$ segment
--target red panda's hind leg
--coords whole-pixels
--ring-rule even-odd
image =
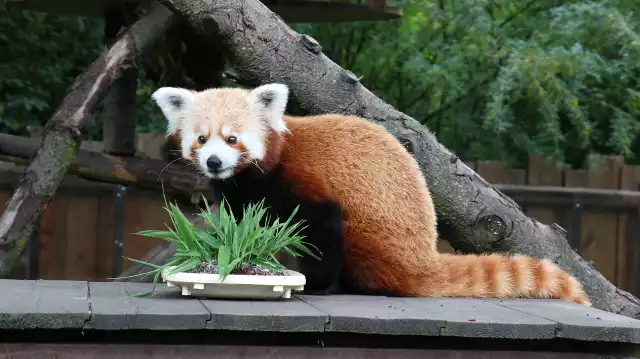
[[[303,240],[310,251],[320,258],[319,260],[306,254],[299,257],[299,264],[301,272],[306,276],[305,294],[322,295],[338,293],[342,291],[341,285],[345,263],[344,235],[342,213],[341,207],[335,203],[330,201],[323,203],[316,203],[300,208],[300,214],[306,221],[301,225],[306,227],[302,233],[304,236]]]

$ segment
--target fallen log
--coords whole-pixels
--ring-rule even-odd
[[[86,72],[78,77],[58,109],[46,124],[41,144],[26,170],[22,178],[0,220],[0,245],[5,245],[18,240],[24,235],[26,230],[46,208],[73,159],[80,143],[80,137],[85,127],[106,96],[110,86],[120,75],[124,69],[135,65],[134,61],[137,55],[151,46],[174,22],[175,17],[166,7],[154,2],[146,15],[124,32],[113,45],[106,49],[100,57],[90,65]]]
[[[640,318],[640,300],[627,292],[620,290],[570,248],[564,230],[558,226],[548,226],[526,216],[517,204],[492,186],[440,143],[427,128],[409,116],[398,111],[377,97],[362,85],[355,74],[340,67],[323,54],[321,45],[311,37],[294,32],[281,19],[258,0],[159,0],[204,36],[223,39],[233,70],[228,73],[242,84],[252,86],[265,83],[278,82],[288,85],[291,92],[289,112],[295,114],[341,113],[358,115],[383,125],[413,153],[429,183],[439,218],[439,232],[456,249],[466,253],[499,252],[527,254],[539,258],[548,258],[577,277],[583,284],[596,308]]]

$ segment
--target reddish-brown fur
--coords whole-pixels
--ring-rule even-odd
[[[279,152],[273,145],[282,146],[279,158],[284,170],[284,176],[292,183],[297,194],[308,199],[334,199],[344,209],[347,259],[349,274],[356,283],[366,288],[390,291],[399,295],[414,296],[441,296],[558,298],[590,306],[588,298],[577,281],[549,261],[540,261],[524,256],[507,257],[498,255],[459,255],[441,254],[437,252],[436,215],[426,183],[415,161],[399,142],[382,127],[356,117],[333,115],[325,115],[304,118],[284,117],[291,134],[284,134],[280,140],[272,134],[268,153],[271,158]]]
[[[258,163],[263,172],[280,165],[284,175],[298,196],[311,201],[329,199],[338,203],[343,210],[347,273],[355,284],[363,288],[386,291],[405,296],[558,298],[585,305],[591,305],[580,284],[571,276],[549,261],[523,256],[507,257],[495,254],[485,255],[454,255],[437,253],[436,212],[426,183],[415,160],[398,141],[381,126],[357,117],[338,115],[322,115],[303,118],[284,116],[289,132],[277,134],[272,131],[262,139],[267,145],[266,157]],[[246,120],[250,115],[246,100],[247,91],[236,89],[201,99],[203,104],[198,106],[194,115],[196,124],[205,124],[215,131],[225,124],[232,125],[235,131],[242,131],[253,124]],[[252,168],[246,160],[235,171]],[[180,138],[179,128],[175,137]]]

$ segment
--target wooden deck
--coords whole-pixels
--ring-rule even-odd
[[[297,295],[289,301],[203,300],[181,296],[178,290],[158,284],[154,297],[136,299],[132,295],[150,289],[150,284],[113,282],[0,280],[0,323],[0,358],[27,355],[78,357],[110,357],[124,353],[129,357],[208,357],[241,358],[315,358],[326,357],[401,358],[472,357],[480,351],[484,358],[505,358],[517,356],[521,358],[596,358],[600,355],[628,355],[639,352],[640,336],[640,321],[591,308],[554,300],[500,300],[425,298],[395,298],[372,296],[315,296]]]

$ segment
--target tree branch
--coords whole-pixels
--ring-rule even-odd
[[[383,125],[413,153],[427,180],[438,212],[440,233],[455,248],[464,252],[493,252],[522,253],[541,258],[549,258],[576,276],[584,285],[595,307],[631,316],[640,314],[640,301],[628,293],[621,294],[618,289],[570,248],[563,232],[527,217],[515,202],[494,188],[437,141],[433,134],[415,120],[388,105],[359,83],[355,77],[322,54],[317,47],[304,45],[311,43],[291,29],[276,15],[257,0],[159,0],[196,29],[209,36],[220,35],[225,39],[228,53],[239,79],[249,79],[259,83],[282,82],[290,87],[292,104],[309,114],[330,113],[341,113],[358,115]]]
[[[137,186],[138,187],[158,190],[163,189],[167,192],[191,197],[195,195],[203,194],[208,198],[214,198],[215,195],[208,184],[208,180],[194,172],[192,167],[176,162],[170,163],[160,160],[129,156],[120,157],[93,151],[78,150],[74,159],[69,163],[68,172],[86,179],[103,182]],[[31,158],[37,153],[39,144],[36,140],[23,137],[5,134],[0,134],[0,160],[16,163],[23,163],[25,159]]]
[[[0,220],[0,245],[5,245],[21,238],[28,226],[32,224],[45,209],[72,161],[80,143],[79,137],[106,95],[110,86],[120,75],[124,69],[134,65],[137,54],[143,52],[169,28],[174,18],[173,14],[160,4],[154,2],[149,13],[131,27],[89,67],[85,73],[78,77],[55,114],[47,121],[41,145],[25,172],[21,180]]]
[[[11,277],[11,273],[15,265],[19,260],[24,250],[27,246],[29,240],[34,230],[38,224],[38,220],[27,227],[22,237],[15,241],[10,243],[4,251],[0,253],[0,279],[6,279]]]

